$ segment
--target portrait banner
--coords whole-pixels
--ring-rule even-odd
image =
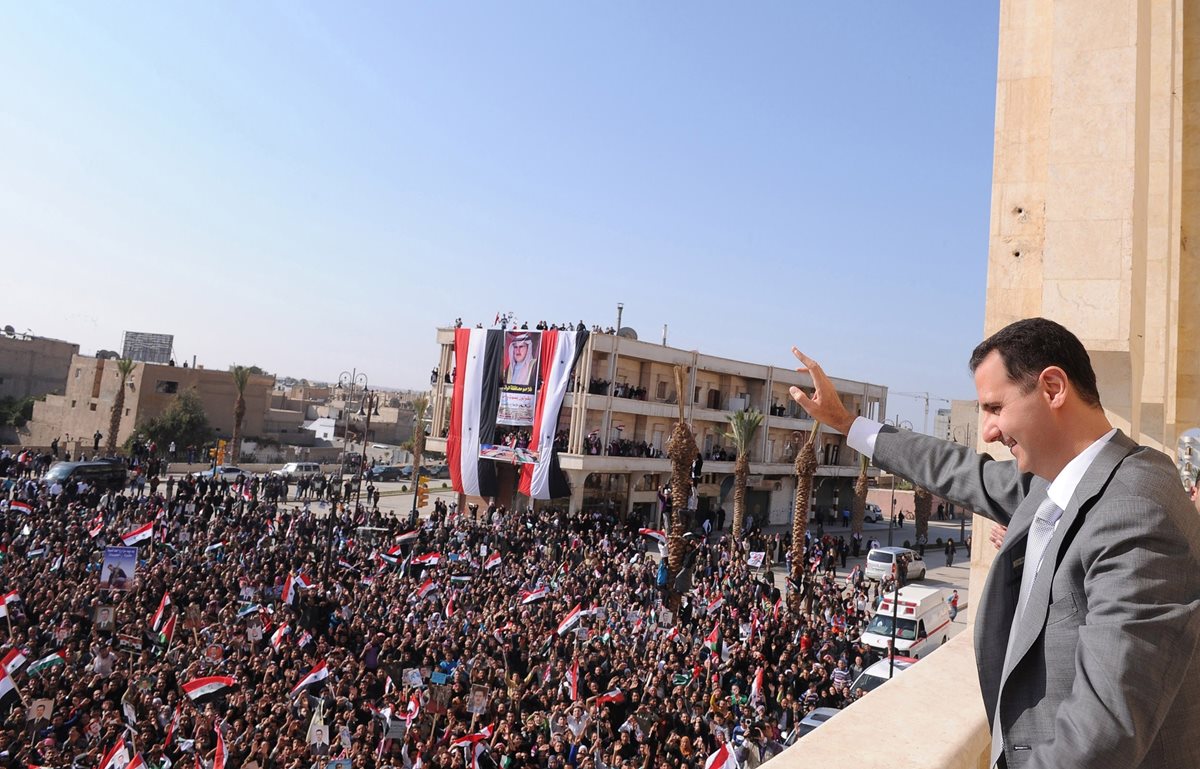
[[[136,587],[137,547],[106,547],[104,551],[99,586],[101,590],[130,590]]]

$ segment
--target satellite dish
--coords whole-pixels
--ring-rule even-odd
[[[621,327],[617,333],[617,335],[624,338],[628,338],[636,341],[638,338],[637,332],[631,327]]]
[[[11,325],[4,325],[3,331],[5,335],[11,336],[15,335],[15,328]]]

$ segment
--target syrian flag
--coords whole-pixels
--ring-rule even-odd
[[[314,586],[311,580],[302,572],[298,572],[296,579],[296,586],[302,590],[308,590],[313,588]]]
[[[284,624],[277,629],[270,637],[270,646],[276,651],[278,651],[283,640],[291,631],[289,624]]]
[[[445,610],[447,618],[452,618],[456,611],[454,603],[454,596],[455,595],[451,594],[447,601]]]
[[[164,750],[169,749],[172,745],[172,741],[179,723],[180,711],[180,706],[176,704],[172,718],[168,724],[164,738]]]
[[[32,506],[23,501],[17,500],[10,503],[10,509],[21,513],[28,514],[32,513]]]
[[[131,530],[121,536],[123,542],[126,546],[130,546],[147,539],[153,538],[153,520],[151,522]]]
[[[400,559],[392,555],[384,553],[377,553],[376,556],[380,563],[380,568],[381,570],[388,565],[394,566],[400,563]]]
[[[203,697],[220,692],[225,689],[233,686],[237,683],[234,678],[226,676],[212,676],[196,678],[182,685],[183,691],[192,701],[196,701]]]
[[[66,652],[63,650],[58,650],[32,663],[27,671],[29,676],[47,669],[65,664],[66,660]]]
[[[410,728],[413,722],[419,715],[421,709],[418,695],[414,693],[410,698],[407,705],[405,718]]]
[[[131,756],[122,736],[117,742],[104,756],[98,769],[125,769],[131,764]]]
[[[610,702],[617,703],[625,702],[625,693],[619,688],[614,688],[598,696],[596,700],[596,705],[602,705]]]
[[[0,708],[3,712],[8,713],[11,706],[22,699],[14,681],[6,670],[0,669]]]
[[[293,603],[296,595],[296,587],[294,579],[290,572],[285,579],[282,590],[281,598],[284,603],[289,605]]]
[[[666,641],[672,641],[679,637],[679,631],[677,626],[672,626],[669,630],[666,635]]]
[[[761,700],[763,695],[763,688],[764,670],[762,666],[759,666],[752,682],[749,695],[749,703],[754,704]]]
[[[557,453],[553,448],[562,402],[571,384],[573,370],[586,347],[588,333],[584,328],[573,332],[561,330],[547,330],[541,332],[539,360],[541,383],[535,394],[534,416],[529,450],[537,453],[537,463],[520,465],[519,491],[532,499],[553,499],[570,495],[570,487],[565,475],[559,466]]]
[[[454,490],[472,496],[495,496],[498,491],[497,474],[494,461],[479,458],[481,446],[497,443],[496,432],[506,352],[513,335],[525,335],[541,370],[531,375],[528,388],[516,385],[534,399],[534,418],[529,449],[538,452],[537,464],[520,465],[519,492],[538,499],[569,496],[569,487],[554,458],[552,447],[563,398],[570,384],[572,370],[587,338],[586,329],[578,332],[483,329],[462,328],[455,331],[454,351],[457,374],[453,390],[450,424],[447,439],[447,460]]]
[[[579,621],[581,614],[581,604],[576,604],[574,608],[567,613],[560,622],[556,630],[557,635],[562,635],[566,632]]]
[[[489,571],[500,566],[502,561],[502,558],[499,552],[493,552],[485,561],[483,565],[484,570]]]
[[[427,579],[418,589],[416,592],[418,598],[423,599],[427,597],[431,593],[437,590],[437,586],[432,579]]]
[[[406,532],[396,536],[395,541],[397,542],[397,546],[407,543],[415,542],[419,536],[419,530],[416,529]]]
[[[704,765],[705,769],[739,769],[739,765],[733,752],[730,748],[728,744],[722,744],[718,750],[708,757]]]
[[[151,631],[158,632],[162,624],[165,611],[168,606],[171,605],[171,599],[168,591],[165,591],[157,609],[151,620]]]
[[[8,616],[8,606],[21,600],[17,590],[13,590],[0,597],[0,617]]]
[[[706,614],[712,614],[719,610],[724,604],[724,596],[719,596],[706,605]]]
[[[225,546],[225,541],[219,541],[206,547],[204,551],[206,555],[214,552],[221,549]]]
[[[325,661],[322,660],[307,674],[301,679],[291,691],[290,696],[295,696],[297,693],[310,686],[324,680],[330,675]]]
[[[435,552],[413,558],[412,563],[415,565],[437,565],[440,561],[441,557],[440,553]]]
[[[521,591],[521,604],[526,605],[535,602],[544,598],[549,594],[549,588],[545,587],[543,587],[530,591]]]
[[[574,659],[571,667],[567,670],[564,684],[567,688],[570,699],[573,701],[578,701],[579,677],[579,666],[578,659]]]
[[[343,559],[338,559],[337,563],[339,567],[348,570],[354,571],[358,571],[357,567],[353,566],[352,564],[347,561]]]
[[[215,728],[216,734],[216,749],[214,755],[212,769],[225,769],[226,763],[226,748],[224,738],[219,725]]]
[[[104,525],[103,514],[97,516],[91,524],[88,529],[89,538],[95,538],[103,531]]]
[[[126,769],[146,769],[146,764],[142,757],[141,753],[136,753],[131,762],[126,765]]]
[[[714,626],[712,631],[705,639],[705,645],[713,654],[717,654],[720,649],[720,627],[719,624]]]
[[[667,536],[663,531],[646,528],[642,528],[638,530],[641,535],[652,538],[661,544],[667,544]]]
[[[8,674],[14,674],[28,660],[22,649],[14,648],[7,653],[0,662],[0,667]]]
[[[450,748],[465,748],[470,747],[480,742],[485,741],[491,738],[493,729],[491,724],[479,732],[464,735],[454,740],[451,744]]]

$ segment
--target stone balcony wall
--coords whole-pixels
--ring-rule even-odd
[[[990,747],[990,736],[975,669],[972,629],[968,628],[934,653],[831,719],[770,762],[773,769],[806,769],[810,767],[886,767],[890,769],[987,769]]]

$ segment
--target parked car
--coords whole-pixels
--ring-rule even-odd
[[[892,677],[892,660],[884,658],[865,669],[852,683],[850,691],[854,692],[861,688],[864,692],[869,692],[886,682]],[[895,674],[899,673],[915,664],[918,660],[908,657],[896,656],[894,660]]]
[[[885,520],[880,506],[872,503],[866,503],[865,507],[864,518],[865,522],[882,522]]]
[[[891,576],[893,567],[897,559],[901,557],[907,559],[908,565],[907,577],[908,581],[925,579],[927,568],[925,563],[917,552],[905,547],[873,547],[868,554],[866,566],[864,574],[867,579],[876,580],[882,580]]]
[[[232,482],[240,477],[251,475],[240,467],[219,465],[214,468],[200,472],[198,475],[204,478],[224,478]]]
[[[394,482],[402,480],[408,477],[411,473],[411,468],[405,468],[398,466],[376,466],[369,470],[367,476],[368,480],[378,482]]]
[[[306,462],[291,462],[284,465],[282,468],[271,471],[273,475],[281,476],[289,480],[295,480],[311,478],[322,475],[321,467],[318,463]]]
[[[829,707],[819,707],[811,711],[798,723],[796,727],[787,737],[784,744],[789,746],[830,719],[842,712],[841,709]]]
[[[431,473],[429,477],[436,479],[450,479],[450,471],[448,465],[441,464],[439,465],[435,465],[424,469],[428,469]]]

